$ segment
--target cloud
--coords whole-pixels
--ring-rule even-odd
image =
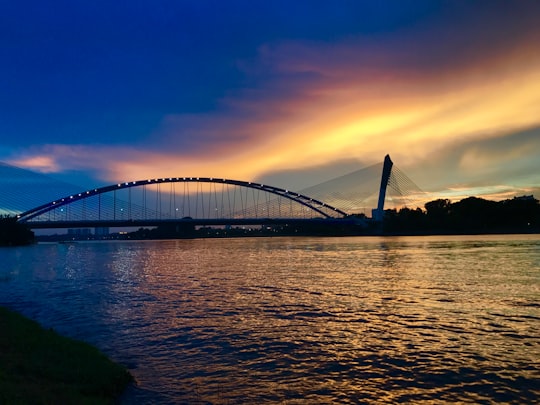
[[[340,159],[381,157],[388,152],[407,163],[419,159],[456,142],[494,137],[503,132],[532,126],[540,122],[537,112],[540,105],[540,56],[531,52],[531,40],[538,38],[538,30],[534,31],[526,24],[520,32],[513,25],[505,31],[492,27],[490,32],[498,34],[470,37],[470,44],[465,44],[466,36],[472,34],[472,28],[464,29],[458,38],[443,44],[432,39],[426,43],[418,32],[405,37],[382,38],[379,42],[358,38],[349,38],[340,42],[288,41],[261,46],[258,57],[240,65],[258,86],[236,91],[223,99],[217,111],[199,115],[169,115],[155,136],[156,145],[177,145],[180,153],[207,161],[210,166],[214,159],[238,167],[237,160],[243,161],[245,168],[239,172],[249,177],[258,176],[277,168],[295,170]],[[448,36],[448,28],[432,35]],[[488,26],[489,18],[480,25]]]
[[[38,172],[45,173],[54,173],[62,170],[54,157],[49,155],[33,155],[26,157],[22,157],[10,160],[8,163],[15,166],[24,167]]]
[[[522,160],[528,149],[524,146],[504,155],[502,149],[486,151],[482,147],[523,130],[540,125],[540,54],[536,51],[540,38],[540,30],[527,10],[517,7],[508,18],[488,9],[469,14],[455,5],[450,21],[435,20],[425,26],[367,37],[353,36],[335,41],[278,41],[261,45],[255,59],[239,61],[239,67],[245,75],[246,87],[232,90],[220,100],[215,110],[197,114],[169,113],[148,138],[144,149],[127,146],[85,145],[50,145],[21,151],[14,161],[25,167],[35,158],[50,157],[49,167],[56,170],[77,169],[94,170],[101,179],[111,182],[152,177],[185,176],[227,177],[247,180],[269,176],[277,171],[298,172],[347,160],[376,163],[389,152],[397,164],[404,167],[413,167],[418,163],[439,157],[456,156],[453,168],[459,176],[423,177],[432,187],[443,187],[442,177],[453,184],[470,172],[484,175],[483,181],[497,184],[493,177],[501,172],[490,169],[500,161],[509,167]],[[459,149],[457,145],[468,145],[468,150]]]
[[[538,158],[540,154],[540,125],[521,131],[511,131],[502,133],[497,136],[480,139],[464,140],[437,151],[425,159],[401,167],[421,188],[435,196],[447,195],[449,199],[467,196],[483,196],[494,199],[509,198],[507,196],[538,193],[538,184],[540,184],[540,162]]]

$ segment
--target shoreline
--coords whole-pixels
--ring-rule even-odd
[[[114,362],[90,344],[62,336],[53,330],[44,328],[36,322],[4,306],[0,306],[0,377],[0,403],[62,403],[67,404],[84,403],[111,404],[116,402],[134,379],[126,368]]]
[[[540,235],[540,229],[536,229],[520,230],[521,229],[488,231],[484,230],[454,231],[432,231],[382,232],[344,233],[293,233],[285,234],[253,231],[240,234],[225,234],[222,232],[210,233],[187,236],[163,237],[134,237],[130,235],[121,235],[121,237],[98,238],[88,237],[67,237],[67,235],[41,236],[36,237],[36,243],[72,243],[90,241],[133,241],[156,240],[183,240],[206,239],[229,239],[267,237],[275,238],[286,237],[372,237],[419,236],[468,236],[491,235]]]

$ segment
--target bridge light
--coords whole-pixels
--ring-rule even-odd
[[[126,182],[125,185],[127,186],[129,183]]]
[[[121,184],[117,184],[117,187],[121,187]]]
[[[73,196],[70,196],[70,199],[73,199]]]
[[[90,194],[90,191],[87,191],[86,194]]]
[[[57,203],[55,201],[51,203],[54,205]]]
[[[133,180],[132,184],[136,184],[138,182],[134,181]]]
[[[81,193],[79,193],[78,196],[81,197]]]

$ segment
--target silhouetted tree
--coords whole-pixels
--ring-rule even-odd
[[[421,208],[411,209],[407,208],[403,208],[398,211],[394,210],[385,210],[384,227],[384,231],[388,233],[417,232],[423,232],[426,228],[426,216],[424,212]]]
[[[425,205],[427,220],[428,227],[431,229],[443,229],[448,227],[451,207],[452,205],[450,199],[439,199],[426,203]]]
[[[18,223],[16,217],[5,217],[0,219],[0,246],[7,246],[24,245],[28,244],[33,243],[34,239],[34,233],[29,229],[25,225]]]
[[[500,222],[500,215],[498,212],[498,204],[497,202],[475,197],[469,197],[451,205],[450,224],[451,229],[462,230],[467,230],[473,232],[490,230],[496,228]]]
[[[518,197],[500,202],[501,224],[505,226],[520,227],[536,228],[540,227],[540,202],[532,196],[524,196],[522,197]]]

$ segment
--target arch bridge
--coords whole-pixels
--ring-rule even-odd
[[[335,220],[347,217],[347,213],[320,200],[292,191],[259,183],[227,179],[202,177],[169,177],[119,183],[66,196],[26,211],[18,215],[18,221],[26,224],[33,229],[39,228],[135,226],[154,226],[166,223],[189,223],[199,225],[219,225],[279,223],[295,221],[310,221],[316,219],[328,219]]]

